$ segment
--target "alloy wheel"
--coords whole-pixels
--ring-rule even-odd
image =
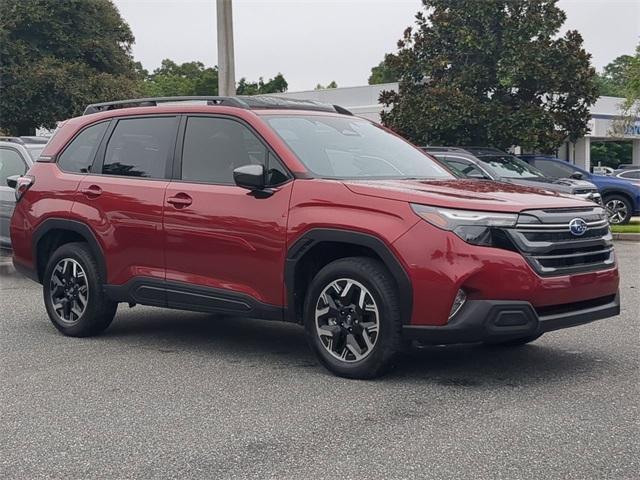
[[[75,324],[80,318],[87,308],[89,296],[89,290],[87,277],[85,272],[81,265],[75,260],[70,258],[64,258],[58,262],[52,272],[50,282],[50,295],[53,308],[58,318],[63,324],[70,325]]]
[[[345,362],[354,362],[362,360],[372,352],[379,335],[379,312],[378,307],[370,291],[363,285],[355,280],[347,278],[342,278],[332,282],[323,289],[316,303],[315,314],[316,331],[322,345],[333,357]]]
[[[606,207],[609,218],[609,222],[612,224],[618,224],[622,222],[626,217],[628,212],[625,203],[617,199],[613,199],[606,202]]]

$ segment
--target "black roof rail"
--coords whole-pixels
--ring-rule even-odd
[[[174,96],[170,97],[156,97],[132,99],[91,104],[86,107],[82,115],[86,115],[115,109],[150,106],[156,106],[161,103],[183,102],[196,101],[204,101],[211,105],[219,105],[232,106],[247,109],[248,107],[244,102],[237,97],[213,96]]]
[[[353,115],[350,111],[340,106],[321,103],[316,101],[281,97],[268,95],[255,95],[253,96],[185,96],[141,98],[99,103],[88,105],[85,109],[83,115],[91,114],[115,109],[150,106],[156,106],[161,103],[168,103],[198,101],[202,101],[210,105],[229,106],[246,109],[274,109],[307,110],[334,112],[349,115]]]

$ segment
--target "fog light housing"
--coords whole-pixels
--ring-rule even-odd
[[[467,296],[463,289],[459,289],[457,292],[452,305],[448,319],[452,319],[462,307],[466,301]]]

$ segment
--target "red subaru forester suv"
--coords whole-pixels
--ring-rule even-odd
[[[64,122],[30,171],[14,183],[18,200],[11,227],[15,267],[43,285],[46,310],[56,328],[68,336],[94,336],[110,326],[119,302],[302,323],[317,358],[331,371],[345,377],[371,378],[388,368],[404,340],[411,339],[433,344],[472,342],[520,346],[548,332],[619,314],[618,276],[611,234],[603,207],[558,193],[484,180],[460,180],[426,154],[387,130],[336,106],[268,97],[209,97],[136,100],[90,105],[83,116]]]

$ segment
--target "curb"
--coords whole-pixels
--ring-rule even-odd
[[[625,241],[640,242],[640,233],[613,233],[613,239],[619,241]]]

